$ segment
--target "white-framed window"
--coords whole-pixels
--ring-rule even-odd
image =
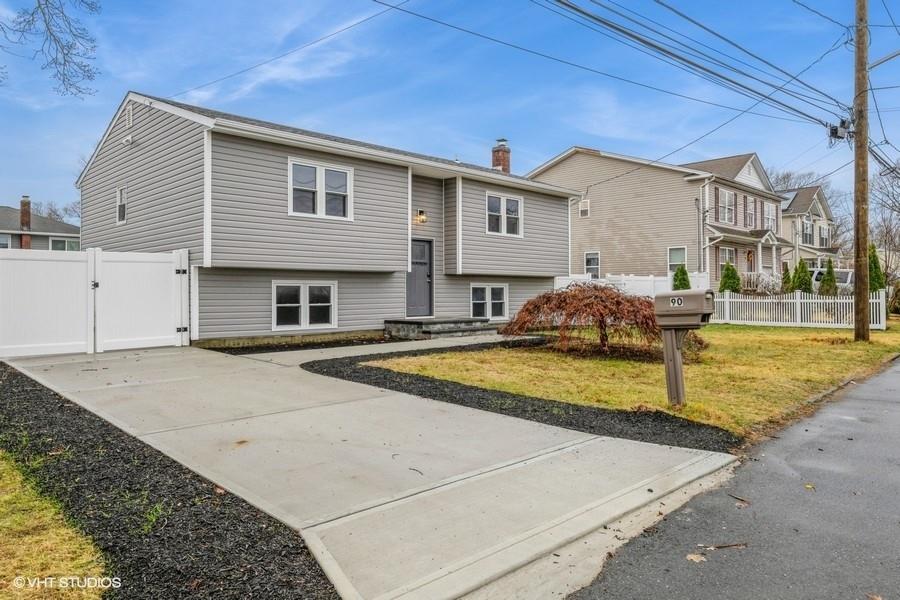
[[[0,234],[0,249],[11,249],[11,234]]]
[[[524,204],[523,198],[487,192],[486,197],[486,232],[491,234],[523,237],[523,229],[522,225]]]
[[[272,280],[272,330],[290,330],[337,328],[337,281],[296,281]]]
[[[772,231],[776,231],[776,208],[774,204],[770,203],[764,203],[764,217],[763,228]]]
[[[126,223],[127,211],[127,187],[120,187],[116,189],[116,223]]]
[[[827,225],[819,225],[819,247],[830,247],[830,227]]]
[[[731,264],[732,266],[736,266],[736,250],[732,247],[719,247],[719,271],[720,277],[723,272],[726,264]]]
[[[474,318],[488,318],[492,320],[506,320],[508,317],[508,285],[504,284],[492,284],[472,283],[470,291],[471,305],[471,316]]]
[[[748,197],[746,200],[746,221],[745,226],[750,229],[756,229],[756,209],[757,203],[756,198]]]
[[[735,224],[736,194],[735,192],[726,190],[720,190],[719,197],[719,221],[724,223]]]
[[[801,223],[801,244],[812,246],[814,242],[814,226],[812,220],[808,218],[804,218]]]
[[[668,273],[674,273],[680,265],[684,265],[686,268],[687,260],[686,247],[669,247],[667,252],[668,268]]]
[[[290,193],[288,200],[288,215],[343,220],[353,220],[353,169],[349,167],[330,165],[302,159],[289,158],[289,169]]]
[[[600,275],[600,265],[599,252],[594,251],[590,252],[585,252],[584,257],[584,273],[590,276],[591,279],[599,279]]]
[[[80,242],[78,239],[62,238],[52,238],[49,239],[50,250],[55,251],[80,251]]]
[[[590,217],[590,199],[581,199],[578,205],[579,217],[581,218]]]

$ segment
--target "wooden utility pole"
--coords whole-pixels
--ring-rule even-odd
[[[859,341],[868,341],[870,337],[869,315],[868,224],[869,213],[868,206],[869,184],[868,171],[868,96],[869,92],[868,65],[868,49],[869,41],[867,0],[856,0],[855,55],[854,137],[854,155],[855,159],[854,180],[854,302],[855,309],[854,320],[854,340]]]

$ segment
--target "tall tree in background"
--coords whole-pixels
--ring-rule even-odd
[[[0,50],[8,54],[30,53],[32,58],[41,60],[41,68],[50,72],[52,78],[56,80],[56,91],[63,95],[85,96],[94,92],[87,84],[99,73],[92,63],[96,48],[95,39],[74,14],[81,13],[92,15],[100,12],[100,4],[95,0],[34,0],[34,4],[28,8],[23,8],[10,18],[0,18]],[[5,66],[0,65],[0,83],[4,82],[8,76]]]

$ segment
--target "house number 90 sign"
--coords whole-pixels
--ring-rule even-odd
[[[678,307],[682,307],[684,303],[683,297],[672,297],[669,299],[670,307],[674,308]]]

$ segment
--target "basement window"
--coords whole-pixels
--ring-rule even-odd
[[[337,282],[330,281],[326,282],[316,281],[303,282],[293,281],[272,281],[272,331],[284,330],[323,329],[337,327],[336,304]]]
[[[471,284],[471,316],[474,318],[488,318],[492,320],[504,320],[508,318],[507,304],[508,288],[507,284]]]

